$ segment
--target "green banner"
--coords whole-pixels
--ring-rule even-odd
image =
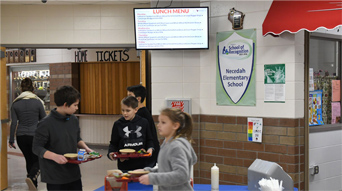
[[[244,30],[223,32],[218,32],[216,36],[217,57],[216,64],[217,68],[216,89],[216,99],[217,105],[228,105],[251,106],[256,106],[255,69],[256,33],[256,29],[248,29]]]

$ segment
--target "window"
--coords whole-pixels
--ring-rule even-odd
[[[309,126],[318,125],[327,125],[341,123],[340,115],[341,113],[341,87],[340,83],[341,77],[341,40],[332,39],[316,37],[310,37],[309,58],[309,91],[310,89],[309,98]]]

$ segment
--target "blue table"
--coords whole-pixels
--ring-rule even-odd
[[[153,190],[153,186],[151,185],[143,185],[137,182],[130,182],[132,183],[128,183],[128,191],[151,191]],[[246,185],[220,185],[219,188],[220,191],[248,191],[248,186]],[[194,190],[197,191],[211,191],[211,185],[209,184],[194,184]],[[104,191],[104,186],[101,187],[95,190],[96,191]],[[298,189],[294,187],[294,191],[298,191]]]

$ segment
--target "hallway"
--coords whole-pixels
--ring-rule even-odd
[[[104,178],[106,175],[106,170],[111,169],[116,169],[117,166],[115,161],[111,161],[106,157],[107,151],[107,147],[102,147],[89,145],[90,148],[98,152],[103,155],[102,158],[96,160],[81,164],[80,165],[82,177],[83,189],[85,191],[90,191],[95,190],[100,187],[104,185]],[[25,182],[26,174],[24,157],[19,149],[12,149],[8,148],[8,187],[5,191],[11,191],[28,190],[28,186]],[[40,177],[39,179],[38,186],[38,190],[41,191],[46,190],[46,184],[40,181]]]

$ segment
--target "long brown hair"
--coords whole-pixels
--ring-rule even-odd
[[[31,93],[34,89],[32,81],[30,78],[24,78],[21,82],[21,88],[22,92],[27,91],[31,91]]]
[[[172,108],[166,108],[162,110],[160,114],[163,115],[167,116],[173,123],[179,123],[180,125],[178,129],[177,129],[173,138],[174,139],[179,137],[183,137],[187,139],[188,141],[192,143],[193,142],[192,137],[193,124],[191,116],[187,113],[186,112],[182,112],[180,109]]]

